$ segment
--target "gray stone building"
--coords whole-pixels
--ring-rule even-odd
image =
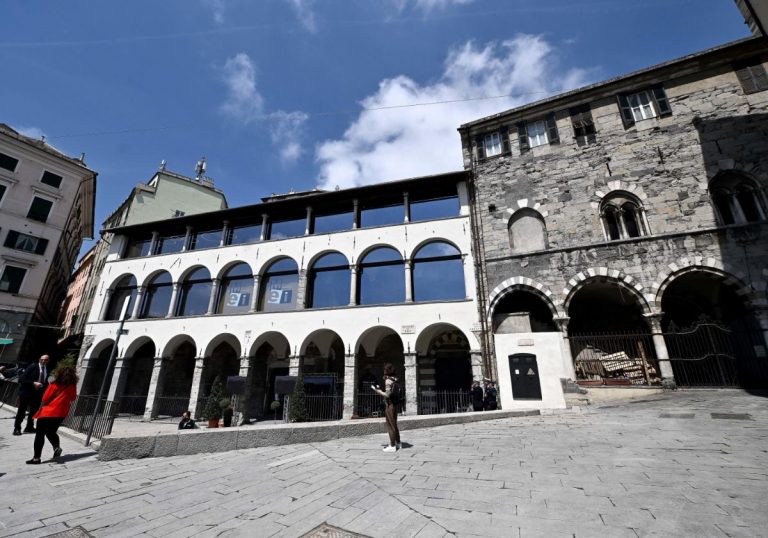
[[[460,127],[465,168],[471,172],[471,202],[479,280],[478,293],[484,315],[485,348],[493,354],[503,399],[529,397],[526,381],[537,363],[553,364],[552,355],[562,354],[563,374],[589,384],[660,384],[665,377],[682,385],[741,385],[766,382],[768,246],[768,89],[766,40],[756,37],[714,48],[468,123]]]

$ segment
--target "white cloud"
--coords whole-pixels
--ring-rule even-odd
[[[225,4],[224,0],[200,0],[203,5],[211,10],[214,22],[219,25],[224,23]]]
[[[40,139],[45,136],[45,132],[40,128],[32,126],[27,127],[23,126],[21,127],[14,127],[15,130],[22,135],[35,139]]]
[[[543,98],[552,94],[583,85],[588,74],[583,68],[564,69],[557,65],[557,57],[549,43],[540,36],[520,35],[501,43],[493,42],[481,46],[468,42],[450,51],[446,59],[441,77],[435,83],[423,85],[404,75],[380,81],[378,91],[362,100],[361,105],[366,108],[348,128],[341,139],[324,141],[316,147],[316,159],[320,167],[318,182],[321,188],[346,187],[462,169],[462,155],[457,127],[463,123]],[[464,102],[374,110],[378,108],[453,100]],[[476,97],[510,96],[497,99],[476,99]]]
[[[256,77],[256,68],[250,57],[245,53],[239,53],[227,60],[221,70],[224,83],[227,89],[227,97],[220,107],[222,113],[243,126],[256,125],[268,126],[272,142],[278,149],[282,163],[293,163],[303,155],[303,147],[301,141],[303,134],[303,127],[309,117],[306,113],[299,111],[286,112],[282,110],[266,111],[264,99],[258,89]]]
[[[304,28],[310,32],[315,33],[317,30],[317,26],[316,19],[313,7],[314,7],[314,0],[286,0],[293,10]]]
[[[415,8],[424,12],[429,12],[441,9],[445,9],[451,6],[458,5],[465,5],[474,2],[474,0],[390,0],[396,9],[401,12],[410,6]]]

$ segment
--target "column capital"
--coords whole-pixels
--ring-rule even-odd
[[[662,312],[657,312],[655,313],[651,313],[643,314],[643,316],[647,321],[653,333],[662,333],[662,328],[661,323],[664,313]]]
[[[552,318],[556,324],[561,332],[567,333],[570,317],[566,316],[556,316]]]

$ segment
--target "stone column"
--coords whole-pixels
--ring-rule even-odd
[[[663,313],[657,313],[653,314],[646,314],[645,316],[651,329],[653,342],[661,376],[663,381],[668,380],[674,382],[674,376],[672,367],[669,359],[669,355],[662,331],[661,320]]]
[[[410,212],[409,195],[408,191],[403,193],[404,207],[404,223],[406,223],[410,222]]]
[[[554,317],[553,320],[557,325],[561,333],[562,339],[562,357],[564,370],[570,378],[575,381],[576,379],[576,374],[574,360],[572,356],[570,344],[568,337],[568,324],[571,318],[563,316],[565,317]]]
[[[192,226],[186,226],[186,229],[184,242],[182,248],[182,252],[189,250],[190,250],[190,246],[193,230]]]
[[[605,242],[610,240],[610,235],[608,229],[608,225],[607,225],[604,212],[601,212],[599,215]]]
[[[357,303],[357,273],[358,273],[356,265],[350,265],[351,278],[350,279],[350,297],[349,306],[355,306]]]
[[[202,380],[202,376],[204,368],[204,364],[205,358],[195,358],[195,365],[192,382],[189,401],[189,409],[194,416],[195,419],[200,419],[196,415],[197,403],[200,396]]]
[[[625,216],[625,210],[617,210],[618,217],[618,221],[620,230],[620,237],[623,239],[629,238],[629,236],[626,225]]]
[[[155,358],[147,397],[145,410],[143,418],[144,421],[150,421],[155,413],[157,406],[157,400],[162,394],[162,366],[164,361],[162,357]]]
[[[404,370],[405,406],[406,410],[404,414],[411,416],[418,414],[418,382],[416,352],[404,352]]]
[[[404,265],[405,291],[405,303],[413,303],[413,291],[412,268],[413,263],[410,259],[405,261]]]
[[[250,423],[251,385],[252,375],[251,377],[253,359],[249,357],[241,357],[240,362],[239,375],[247,380],[246,381],[245,390],[243,394],[238,396],[238,409],[235,410],[240,414],[240,420],[235,424],[246,423]]]
[[[306,209],[306,215],[305,234],[303,235],[309,235],[311,234],[312,226],[311,227],[312,221],[312,211],[313,211],[311,206],[307,206]]]
[[[359,221],[359,200],[355,199],[353,201],[353,218],[352,229],[358,229],[359,227],[358,223]]]
[[[99,321],[104,321],[107,315],[108,310],[112,295],[114,290],[110,289],[106,289],[104,295],[104,299],[101,308],[99,316]]]
[[[252,295],[251,299],[250,312],[256,312],[258,307],[259,292],[259,288],[260,276],[258,275],[253,275],[253,288]]]
[[[175,313],[176,303],[178,294],[179,282],[173,282],[172,287],[172,293],[167,314],[166,317],[173,317]]]
[[[129,316],[129,319],[136,319],[139,317],[141,310],[141,304],[143,300],[144,294],[147,288],[143,286],[138,286],[137,289],[135,300],[132,311]]]
[[[354,354],[345,354],[344,384],[343,403],[343,410],[342,419],[350,419],[354,413],[355,408],[356,390],[356,362]]]
[[[260,237],[259,241],[264,241],[266,238],[267,227],[268,221],[268,216],[265,212],[262,215],[262,224],[260,233]]]
[[[123,393],[127,375],[128,368],[130,367],[130,359],[122,358],[116,358],[113,374],[111,379],[106,397],[110,401],[116,401]]]
[[[299,355],[293,355],[289,357],[289,375],[294,376],[298,376],[300,372],[300,368],[301,358]]]
[[[209,315],[213,314],[216,307],[216,301],[218,297],[219,287],[221,282],[219,278],[214,278],[212,281],[211,293],[210,294],[208,306],[206,314]]]
[[[227,243],[227,239],[229,232],[230,222],[225,220],[224,222],[223,220],[222,234],[220,240],[219,246],[225,246]]]
[[[299,269],[296,302],[296,310],[301,310],[305,309],[305,305],[307,293],[306,294],[307,280],[308,282],[306,269]]]

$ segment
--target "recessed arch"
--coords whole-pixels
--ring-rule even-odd
[[[224,270],[219,273],[220,282],[214,307],[214,312],[221,314],[245,313],[251,310],[253,305],[254,283],[253,273],[250,265],[244,262],[229,263]]]
[[[220,333],[211,339],[204,347],[205,350],[203,356],[206,357],[210,356],[215,348],[222,343],[228,343],[232,348],[237,356],[240,357],[242,348],[240,341],[233,333]]]
[[[169,339],[167,343],[163,346],[163,350],[161,354],[162,358],[169,358],[178,347],[180,345],[185,342],[190,342],[197,350],[198,348],[197,343],[193,337],[189,335],[185,334],[178,334]]]
[[[651,313],[649,302],[653,300],[653,297],[644,295],[645,291],[645,287],[633,277],[619,270],[609,269],[606,267],[593,267],[579,273],[569,280],[563,291],[564,301],[563,299],[562,307],[565,312],[569,311],[570,303],[574,296],[581,288],[590,283],[602,281],[613,283],[620,288],[625,290],[638,298],[638,302],[645,313]]]
[[[534,209],[528,207],[519,209],[513,213],[507,224],[509,242],[511,250],[516,253],[544,250],[548,247],[548,236],[545,219],[543,215]]]
[[[152,345],[156,347],[154,340],[150,336],[143,335],[136,338],[130,342],[123,353],[124,357],[131,357],[135,354],[137,350],[146,345],[151,343]]]
[[[490,292],[487,315],[490,322],[495,306],[505,295],[519,289],[532,293],[540,297],[542,300],[552,312],[553,317],[563,317],[564,313],[559,307],[556,296],[545,286],[541,283],[529,278],[521,276],[517,276],[505,280],[498,285]]]
[[[251,345],[248,356],[250,357],[254,357],[261,346],[266,343],[270,344],[279,358],[286,358],[292,355],[289,341],[285,335],[277,331],[267,331],[258,336]]]

